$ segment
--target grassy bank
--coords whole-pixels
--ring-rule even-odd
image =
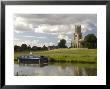
[[[71,49],[65,48],[66,49],[62,48],[64,49],[57,49],[46,51],[36,51],[32,52],[34,56],[35,55],[43,56],[41,55],[48,57],[49,59],[49,61],[54,62],[66,62],[81,63],[96,63],[97,61],[97,50],[96,49],[92,49],[80,48],[76,49],[78,48],[69,48]],[[17,56],[23,55],[27,55],[30,53],[28,52],[15,52],[14,57],[15,60]]]

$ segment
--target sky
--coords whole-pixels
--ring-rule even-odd
[[[18,45],[20,46],[22,44],[26,44],[31,46],[35,46],[42,47],[43,45],[47,46],[51,46],[53,45],[57,46],[58,42],[62,39],[64,39],[66,40],[66,44],[69,48],[70,47],[72,39],[73,39],[73,34],[75,30],[75,25],[81,25],[81,30],[83,37],[87,35],[92,33],[96,35],[97,37],[97,14],[14,14],[14,45]]]

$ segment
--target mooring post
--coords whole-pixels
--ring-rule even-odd
[[[40,63],[40,58],[39,60],[39,65]]]

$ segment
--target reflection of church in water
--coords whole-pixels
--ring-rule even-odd
[[[83,42],[82,38],[81,27],[81,25],[75,25],[75,34],[74,32],[71,44],[71,47],[74,48],[82,48],[82,40]]]

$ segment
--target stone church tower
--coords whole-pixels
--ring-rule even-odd
[[[71,45],[73,48],[81,48],[83,46],[81,45],[82,39],[81,26],[82,25],[75,25],[75,34],[74,32],[73,37]]]

